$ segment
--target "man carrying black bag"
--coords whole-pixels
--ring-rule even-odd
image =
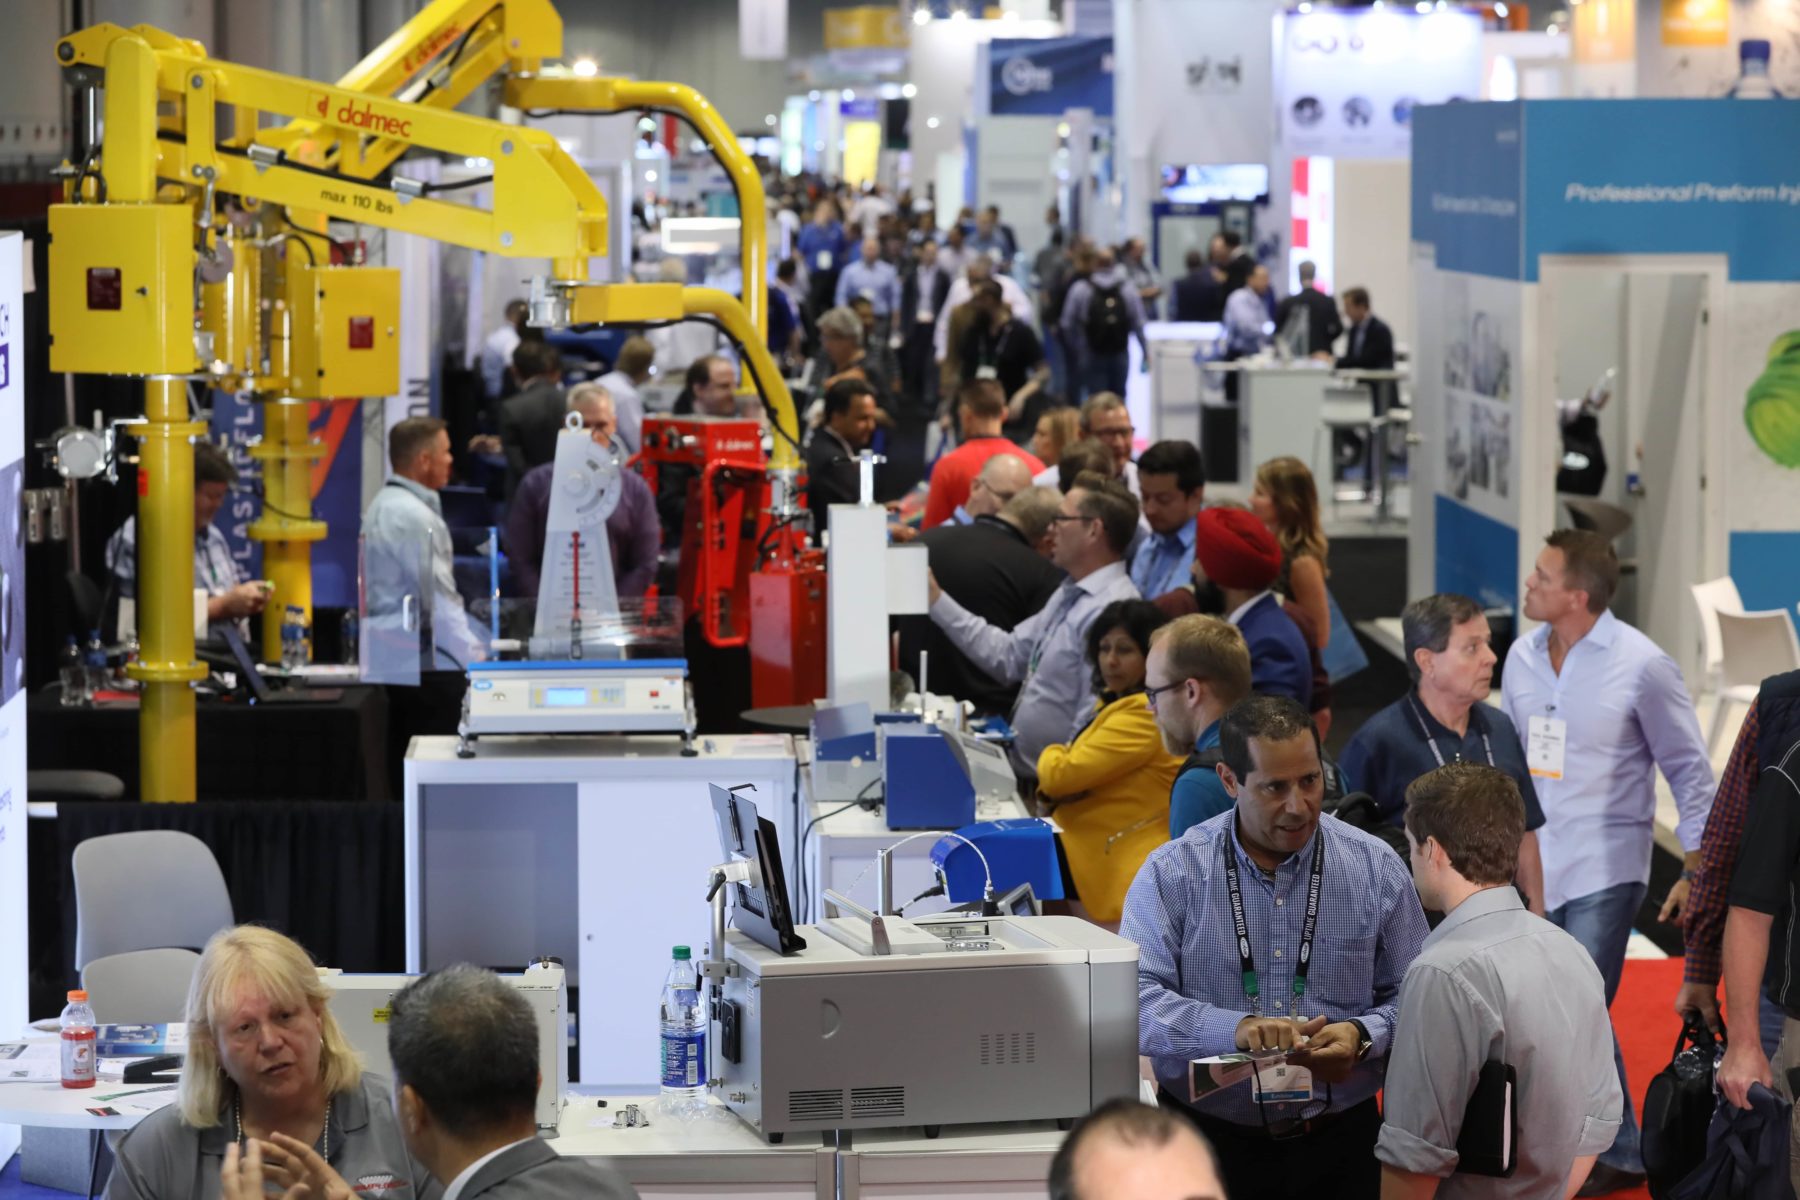
[[[1385,1087],[1384,1124],[1374,1153],[1383,1165],[1383,1197],[1482,1197],[1561,1200],[1585,1179],[1596,1155],[1610,1145],[1622,1120],[1623,1096],[1612,1060],[1612,1039],[1601,977],[1580,942],[1525,908],[1511,884],[1524,831],[1524,807],[1516,783],[1497,768],[1459,761],[1416,779],[1406,792],[1405,825],[1414,877],[1423,905],[1447,913],[1405,975]]]
[[[1698,1014],[1690,1014],[1677,1041],[1671,1063],[1650,1081],[1642,1106],[1642,1153],[1652,1200],[1668,1200],[1681,1182],[1706,1158],[1708,1129],[1716,1106],[1712,1071],[1719,1048],[1718,1040]]]

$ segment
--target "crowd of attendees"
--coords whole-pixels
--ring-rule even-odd
[[[1784,1092],[1800,1051],[1800,985],[1791,984],[1800,824],[1785,761],[1800,736],[1800,681],[1771,680],[1717,789],[1690,696],[1670,655],[1612,613],[1620,566],[1609,544],[1591,532],[1552,531],[1524,583],[1523,616],[1536,626],[1509,647],[1500,692],[1487,612],[1475,599],[1448,593],[1419,598],[1401,614],[1408,692],[1336,738],[1325,650],[1352,633],[1331,599],[1331,558],[1312,472],[1293,457],[1253,465],[1247,504],[1208,500],[1201,452],[1187,439],[1139,446],[1123,393],[1130,345],[1164,306],[1183,318],[1303,314],[1313,353],[1364,356],[1383,333],[1358,290],[1343,322],[1330,298],[1314,292],[1274,305],[1264,269],[1226,237],[1166,294],[1139,241],[1096,247],[1049,215],[1048,243],[1029,258],[995,206],[947,215],[874,187],[854,197],[822,189],[778,198],[794,252],[774,272],[770,344],[804,409],[807,492],[816,534],[827,534],[829,506],[859,500],[858,455],[874,449],[892,536],[929,550],[929,616],[897,621],[897,667],[912,673],[928,651],[933,689],[1009,720],[1020,792],[1058,827],[1067,911],[1121,932],[1140,946],[1141,1041],[1164,1111],[1109,1108],[1068,1141],[1052,1179],[1053,1195],[1118,1195],[1118,1172],[1091,1164],[1129,1147],[1142,1170],[1168,1158],[1211,1173],[1188,1196],[1598,1195],[1637,1185],[1645,1176],[1634,1098],[1608,1017],[1632,928],[1647,900],[1658,770],[1674,792],[1685,871],[1659,903],[1662,919],[1685,923],[1690,957],[1679,1009],[1720,1028],[1724,1017],[1763,1036],[1733,1039],[1720,1076],[1728,1100],[1747,1107],[1753,1086]],[[756,416],[732,357],[715,344],[671,365],[669,343],[633,336],[601,379],[562,392],[556,356],[518,328],[491,338],[480,365],[497,394],[487,450],[505,459],[508,551],[522,580],[534,579],[555,434],[569,409],[628,454],[638,449],[646,383],[658,372],[683,379],[676,413]],[[1465,1102],[1495,1062],[1517,1075],[1517,1170],[1506,1181],[1459,1166]],[[681,499],[633,494],[608,528],[621,595],[642,591],[678,540]],[[1188,1064],[1211,1055],[1281,1052],[1303,1080],[1194,1095]]]

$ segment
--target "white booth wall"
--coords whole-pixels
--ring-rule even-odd
[[[1370,292],[1373,312],[1392,327],[1397,344],[1411,346],[1416,328],[1412,273],[1410,269],[1410,206],[1404,201],[1410,190],[1410,159],[1348,159],[1334,162],[1334,226],[1337,232],[1331,264],[1321,266],[1334,293],[1340,294],[1349,287],[1362,286]]]

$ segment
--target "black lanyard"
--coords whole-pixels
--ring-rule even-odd
[[[1413,697],[1409,695],[1407,700],[1433,754],[1437,766],[1444,767],[1446,763],[1434,736],[1430,731]],[[1484,721],[1480,730],[1487,762],[1490,767],[1497,767]],[[1470,719],[1472,723],[1475,719],[1475,714],[1471,710]],[[1461,761],[1460,751],[1457,760]]]
[[[1230,903],[1239,953],[1243,987],[1255,1013],[1261,1015],[1260,988],[1249,937],[1232,838],[1228,835],[1222,841]],[[1298,1012],[1298,1003],[1304,996],[1317,922],[1322,884],[1324,834],[1321,826],[1315,833],[1315,848],[1311,868],[1298,962],[1294,971],[1292,989]]]

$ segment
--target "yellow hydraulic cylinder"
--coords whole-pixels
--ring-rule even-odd
[[[134,35],[119,36],[107,46],[105,61],[105,150],[101,167],[109,203],[143,203],[155,200],[158,141],[156,134],[158,63],[148,41]]]
[[[263,543],[264,576],[274,585],[263,614],[263,643],[266,654],[280,645],[280,629],[288,606],[300,607],[310,627],[313,611],[310,544],[326,537],[326,524],[311,517],[313,463],[324,456],[324,448],[310,437],[307,402],[284,398],[273,400],[264,407],[264,435],[248,451],[263,464],[264,511],[248,530],[250,538]]]
[[[146,422],[134,431],[140,440],[139,509],[137,516],[137,620],[141,659],[129,671],[143,685],[140,718],[140,769],[142,800],[149,802],[194,802],[196,797],[195,681],[205,678],[206,668],[194,660],[194,439],[205,434],[204,426],[189,421],[185,380],[178,376],[153,376],[146,380]]]

